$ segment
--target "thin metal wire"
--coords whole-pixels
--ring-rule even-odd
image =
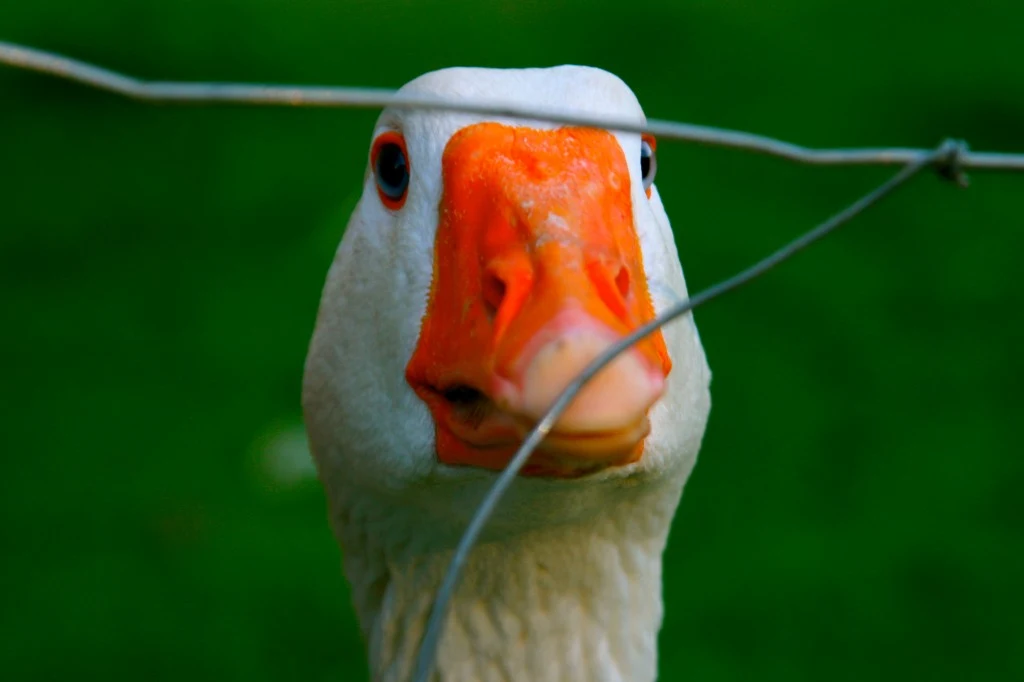
[[[884,198],[919,173],[923,168],[940,162],[955,166],[964,148],[961,142],[948,141],[936,150],[921,154],[888,180],[841,211],[745,270],[685,300],[672,305],[661,315],[612,345],[571,381],[543,417],[530,432],[516,453],[495,481],[478,507],[454,553],[443,581],[435,598],[418,654],[413,680],[417,682],[428,682],[435,665],[438,647],[449,605],[468,557],[479,536],[501,499],[531,455],[586,383],[623,352],[661,327],[703,304],[744,285],[824,237]]]
[[[904,148],[849,149],[814,149],[754,134],[656,119],[645,123],[527,107],[517,103],[455,101],[424,95],[397,94],[391,90],[371,88],[286,86],[225,83],[198,83],[145,81],[50,52],[0,41],[0,63],[52,75],[145,102],[180,103],[227,103],[244,105],[366,108],[387,107],[443,110],[549,121],[632,132],[649,132],[661,137],[770,155],[810,165],[904,165],[894,176],[835,215],[742,272],[672,306],[660,316],[617,342],[574,378],[531,432],[485,496],[458,544],[433,605],[417,657],[414,681],[427,682],[434,669],[438,646],[448,608],[468,556],[497,505],[528,459],[584,385],[621,353],[656,330],[701,305],[746,284],[821,239],[884,198],[928,166],[934,166],[943,175],[965,187],[965,169],[1024,171],[1024,155],[993,152],[970,152],[964,142],[948,141],[935,150]]]
[[[397,94],[392,90],[375,88],[327,87],[226,83],[145,81],[58,54],[0,40],[0,62],[19,68],[51,75],[145,102],[190,104],[213,103],[272,106],[370,108],[385,107],[445,110],[548,121],[629,132],[648,132],[663,138],[765,154],[810,165],[906,165],[931,152],[927,149],[900,148],[814,149],[751,133],[656,119],[646,123],[524,106],[520,103],[456,101],[427,95]],[[1024,171],[1024,155],[993,152],[964,152],[958,160],[963,168],[1011,171]]]

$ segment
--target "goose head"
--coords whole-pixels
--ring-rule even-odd
[[[451,112],[387,109],[376,123],[368,150],[363,188],[329,273],[306,366],[303,399],[307,427],[364,629],[371,639],[404,561],[446,556],[499,468],[506,465],[524,436],[576,374],[607,347],[688,294],[674,238],[655,183],[655,140],[642,135]],[[521,543],[551,528],[581,528],[613,514],[635,538],[650,538],[657,562],[681,488],[695,461],[709,410],[709,371],[693,319],[688,316],[624,352],[583,389],[526,466],[493,519],[484,543]],[[645,116],[632,91],[619,78],[595,68],[565,66],[547,69],[504,70],[455,68],[429,73],[407,84],[400,92],[460,99],[507,102],[642,122]],[[435,585],[440,573],[433,570],[423,584]]]

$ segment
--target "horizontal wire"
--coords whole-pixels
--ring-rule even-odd
[[[224,83],[145,81],[58,54],[0,40],[0,62],[23,69],[47,74],[142,101],[157,103],[223,103],[267,106],[429,109],[543,120],[567,124],[631,132],[648,132],[660,137],[765,154],[810,165],[904,165],[930,153],[928,149],[899,148],[815,149],[751,133],[651,118],[647,123],[525,106],[519,103],[458,101],[427,95],[402,93],[380,88],[331,87]],[[966,151],[957,157],[961,168],[1012,171],[1024,171],[1024,155],[995,152],[972,152]],[[943,158],[932,162],[941,166]]]
[[[519,449],[495,481],[478,507],[455,551],[433,605],[422,641],[413,678],[414,682],[428,682],[435,664],[439,642],[448,608],[467,559],[495,508],[533,452],[550,432],[554,425],[586,383],[623,352],[658,329],[697,307],[746,284],[832,232],[887,196],[916,175],[924,168],[957,153],[957,142],[948,141],[934,151],[921,154],[884,183],[814,228],[743,271],[671,306],[662,314],[612,345],[573,379],[527,436]]]

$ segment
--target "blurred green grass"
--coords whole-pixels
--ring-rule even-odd
[[[6,679],[120,678],[250,680],[365,678],[362,650],[316,482],[286,485],[265,474],[267,441],[300,428],[299,383],[322,280],[360,183],[373,112],[144,106],[47,78],[0,69],[0,343],[3,359],[0,497],[0,667]],[[925,176],[811,252],[696,315],[714,372],[712,418],[701,459],[674,527],[665,567],[666,616],[661,653],[662,679],[1024,679],[1021,411],[1023,177],[979,173],[966,193]],[[429,2],[54,0],[0,4],[0,38],[55,50],[147,78],[396,86],[422,72],[448,65],[518,66],[583,63],[611,69],[634,87],[649,115],[743,129],[814,145],[936,145],[945,135],[965,138],[977,149],[1024,151],[1024,5],[1007,0],[964,4],[873,0],[852,5],[807,0],[620,3],[600,1]],[[658,184],[671,215],[692,291],[736,270],[840,207],[886,176],[885,169],[807,169],[735,152],[662,143]]]

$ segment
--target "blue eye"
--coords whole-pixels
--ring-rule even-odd
[[[379,195],[385,206],[394,210],[399,209],[404,203],[410,179],[410,166],[404,140],[399,133],[391,131],[383,134],[375,140],[371,156],[372,167]]]

